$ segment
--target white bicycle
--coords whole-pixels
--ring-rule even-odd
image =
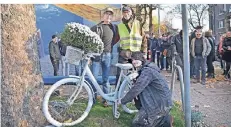
[[[91,85],[84,79],[88,77],[97,91],[104,99],[113,103],[113,114],[115,118],[119,118],[120,114],[117,110],[118,109],[117,104],[117,100],[123,97],[128,91],[131,88],[133,80],[139,75],[135,70],[133,65],[129,63],[125,64],[121,64],[117,63],[116,66],[121,68],[120,76],[117,84],[115,90],[107,94],[104,93],[97,82],[92,73],[89,67],[90,59],[94,55],[90,54],[85,54],[82,59],[86,61],[84,68],[81,76],[72,76],[63,79],[57,82],[51,86],[45,95],[43,102],[43,112],[46,118],[51,124],[59,127],[62,126],[72,126],[77,124],[83,121],[88,115],[92,107],[93,103],[94,96],[94,92]],[[128,113],[133,113],[137,112],[137,110],[132,102],[122,106],[123,110]],[[59,91],[59,95],[53,96],[56,91]],[[126,74],[125,75],[124,71],[130,70],[130,73]]]

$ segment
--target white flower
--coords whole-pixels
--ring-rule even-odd
[[[100,37],[95,32],[91,31],[89,27],[78,23],[72,22],[69,23],[67,23],[67,26],[68,30],[72,33],[70,34],[74,34],[79,33],[84,35],[85,36],[85,40],[82,42],[77,42],[80,43],[85,43],[92,44],[90,43],[99,44],[95,47],[91,47],[92,49],[92,50],[96,51],[97,50],[101,50],[97,52],[101,53],[103,51],[103,47],[104,45]]]

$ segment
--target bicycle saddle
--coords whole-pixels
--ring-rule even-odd
[[[122,69],[123,70],[128,70],[133,68],[133,65],[129,63],[124,64],[118,63],[114,65]]]

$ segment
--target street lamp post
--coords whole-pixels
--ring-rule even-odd
[[[190,70],[189,53],[189,47],[188,26],[188,22],[187,5],[185,4],[181,4],[182,12],[182,20],[183,36],[183,55],[184,63],[184,76],[185,94],[185,126],[187,127],[191,127],[191,112],[190,95]]]

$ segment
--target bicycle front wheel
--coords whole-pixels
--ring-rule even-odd
[[[85,82],[81,85],[80,86],[81,82],[79,78],[67,78],[61,80],[57,82],[49,88],[49,89],[45,95],[43,102],[43,112],[46,118],[51,124],[59,127],[62,126],[72,126],[77,124],[83,121],[88,115],[92,107],[93,103],[93,97],[91,89],[88,84],[89,83]]]

